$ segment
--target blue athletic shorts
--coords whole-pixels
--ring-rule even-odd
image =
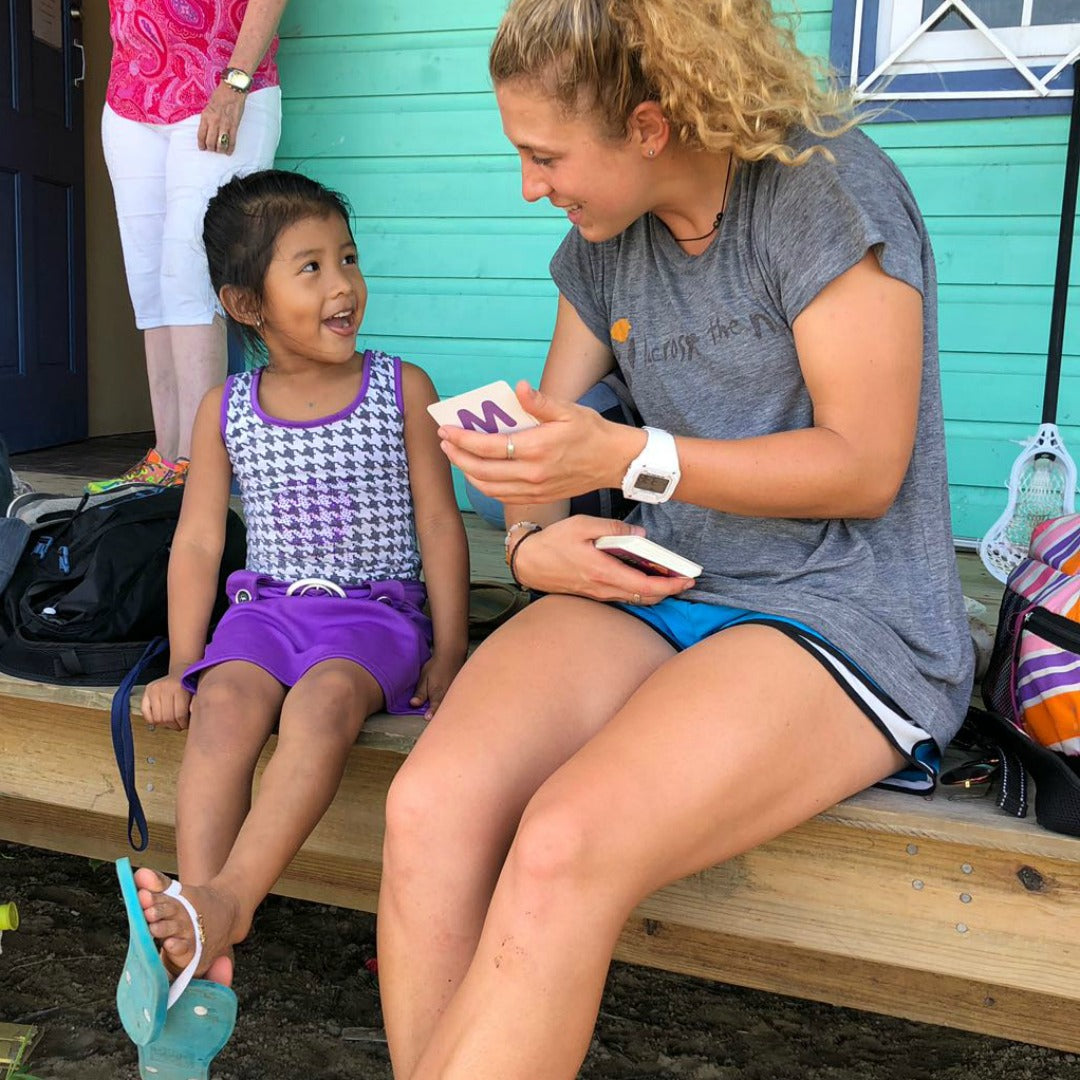
[[[847,694],[909,762],[903,769],[875,786],[923,794],[933,791],[940,768],[941,755],[934,740],[853,660],[811,627],[789,618],[748,610],[669,597],[654,605],[615,604],[651,626],[675,648],[681,651],[724,629],[750,623],[774,627],[802,647],[823,665]]]

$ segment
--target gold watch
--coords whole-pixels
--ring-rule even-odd
[[[229,67],[224,70],[221,76],[221,81],[229,86],[235,91],[242,94],[248,93],[251,88],[253,81],[253,77],[242,69],[233,67]]]

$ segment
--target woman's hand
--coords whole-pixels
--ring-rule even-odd
[[[639,429],[604,420],[595,410],[549,397],[522,381],[515,391],[524,409],[541,422],[540,426],[509,434],[489,434],[450,427],[439,428],[442,448],[452,463],[459,466],[480,491],[504,503],[533,505],[553,502],[602,488],[618,487],[629,463],[643,449],[647,436]]]
[[[632,568],[615,557],[595,548],[594,541],[601,536],[622,535],[645,535],[644,529],[615,520],[578,515],[557,522],[534,534],[517,532],[512,539],[513,568],[518,581],[527,587],[544,592],[572,594],[598,600],[650,605],[671,596],[677,596],[694,586],[694,579],[649,575]],[[513,551],[522,541],[527,544],[519,553]]]
[[[169,674],[148,684],[143,696],[141,706],[143,717],[149,725],[179,730],[184,730],[189,726],[191,693],[184,688],[179,674]]]
[[[198,149],[231,155],[236,147],[238,130],[246,103],[246,95],[238,92],[225,83],[219,83],[213,92],[207,105],[201,114],[198,132]]]
[[[429,721],[438,709],[453,679],[464,664],[465,657],[450,656],[436,651],[422,668],[414,695],[410,699],[410,705],[417,707],[428,701],[428,707],[423,718]]]

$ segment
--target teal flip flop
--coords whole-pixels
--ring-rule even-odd
[[[119,1016],[126,1033],[139,1050],[140,1076],[145,1080],[208,1080],[210,1063],[228,1041],[235,1024],[237,1004],[233,990],[208,980],[191,978],[201,957],[201,943],[196,941],[196,953],[188,967],[170,984],[139,903],[130,860],[122,857],[116,865],[129,926],[129,947],[116,995]],[[180,894],[179,882],[173,881],[166,891],[180,902],[196,925],[197,916],[190,902]]]

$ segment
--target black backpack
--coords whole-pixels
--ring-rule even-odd
[[[119,685],[144,655],[151,640],[167,637],[167,568],[172,539],[178,519],[184,489],[141,486],[102,502],[89,495],[79,500],[58,499],[41,503],[42,511],[32,523],[30,539],[0,600],[0,671],[19,678],[72,685]],[[230,510],[218,599],[212,620],[216,622],[225,609],[224,580],[228,573],[245,565],[246,533],[240,517]],[[163,650],[142,673],[147,680],[165,672],[168,656]]]

